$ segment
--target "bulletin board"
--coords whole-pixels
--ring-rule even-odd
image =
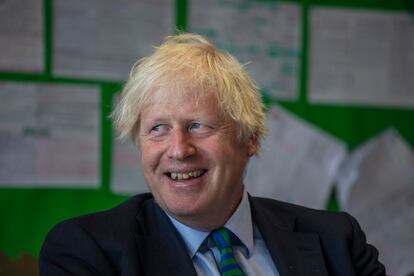
[[[5,65],[0,71],[0,82],[24,85],[44,85],[78,87],[98,91],[98,118],[98,175],[91,185],[77,186],[64,188],[54,187],[53,183],[40,187],[4,185],[0,187],[0,215],[2,223],[0,227],[0,253],[8,257],[17,258],[22,254],[29,253],[36,259],[46,234],[56,223],[65,219],[92,212],[109,209],[130,197],[114,193],[111,186],[114,135],[109,117],[113,106],[114,97],[122,88],[130,68],[118,63],[102,71],[92,68],[83,75],[76,67],[66,66],[64,57],[56,54],[58,52],[65,53],[65,46],[70,45],[71,39],[65,40],[64,32],[70,32],[57,17],[66,15],[58,12],[65,9],[61,1],[44,0],[41,6],[40,20],[42,29],[40,34],[41,40],[36,42],[38,53],[32,53],[28,56],[33,66],[25,68],[24,61],[21,66]],[[298,6],[300,40],[296,47],[296,55],[298,62],[294,68],[297,75],[296,82],[290,84],[295,94],[288,92],[282,95],[273,94],[267,90],[263,90],[263,98],[269,108],[277,104],[336,138],[344,142],[348,150],[352,150],[361,144],[390,127],[395,128],[410,145],[414,147],[414,104],[382,104],[359,102],[355,103],[343,101],[319,101],[310,93],[311,79],[311,35],[317,35],[311,32],[311,13],[318,7],[371,11],[405,11],[414,14],[414,6],[411,1],[405,0],[388,1],[358,0],[303,0],[301,1],[284,1],[283,4],[292,4]],[[167,12],[173,21],[172,28],[165,25],[166,31],[160,30],[160,35],[166,32],[172,34],[177,30],[191,30],[191,6],[196,4],[189,0],[158,1],[168,8]],[[127,50],[131,46],[121,44],[122,35],[105,40],[114,26],[102,16],[100,23],[108,25],[108,29],[93,38],[108,43],[107,47],[102,49],[103,55],[117,46]],[[325,209],[336,211],[340,209],[333,189]],[[80,14],[80,16],[92,24],[99,14]],[[272,0],[240,1],[247,5],[252,2],[263,3],[280,3]],[[131,57],[117,56],[114,50],[113,60],[123,60]],[[89,39],[86,35],[82,45],[87,48]],[[413,87],[404,87],[409,93],[414,94]],[[3,38],[0,42],[1,49],[7,41]],[[222,0],[223,5],[236,2]],[[111,68],[118,70],[116,75],[111,72]],[[97,56],[92,62],[100,63]],[[2,102],[8,102],[8,98],[1,98]],[[35,34],[39,35],[40,30],[34,30]],[[55,37],[63,37],[59,42]],[[92,28],[95,26],[83,26],[85,28]],[[94,1],[85,1],[93,5]],[[75,30],[81,26],[72,26]],[[109,10],[102,10],[103,15]],[[80,12],[74,9],[73,13]],[[8,33],[2,29],[3,34]],[[254,48],[249,49],[254,52]]]

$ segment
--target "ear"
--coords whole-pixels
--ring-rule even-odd
[[[256,154],[257,150],[258,141],[257,136],[253,136],[251,137],[250,137],[247,143],[247,155],[249,158]]]

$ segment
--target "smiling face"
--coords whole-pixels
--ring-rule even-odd
[[[140,115],[140,125],[137,140],[141,155],[141,164],[144,177],[158,204],[167,212],[178,220],[187,225],[198,229],[208,231],[221,226],[226,222],[238,205],[242,196],[244,170],[248,160],[256,151],[256,143],[254,139],[242,143],[238,141],[236,125],[220,109],[215,96],[211,93],[198,101],[190,92],[182,93],[168,90],[168,88],[160,88],[155,93],[155,98],[145,106]]]

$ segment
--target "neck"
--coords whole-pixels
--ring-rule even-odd
[[[219,228],[224,226],[237,209],[241,202],[243,197],[243,187],[240,192],[238,197],[231,201],[227,202],[225,211],[223,208],[219,208],[215,211],[209,209],[205,213],[201,214],[192,215],[186,216],[176,216],[170,213],[169,214],[177,220],[191,228],[201,231],[208,232]]]

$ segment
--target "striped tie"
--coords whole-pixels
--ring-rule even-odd
[[[246,275],[241,269],[237,262],[233,252],[232,244],[230,234],[231,232],[227,229],[223,227],[215,231],[211,232],[211,236],[216,246],[220,252],[220,271],[223,276],[236,276],[242,275],[242,276]]]

